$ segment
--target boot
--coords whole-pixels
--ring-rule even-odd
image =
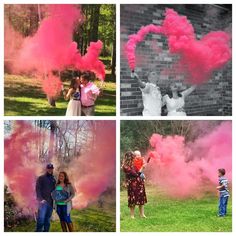
[[[66,222],[62,221],[60,221],[62,230],[62,232],[67,232],[67,227]]]
[[[67,224],[69,231],[70,232],[74,232],[74,230],[73,223],[67,223]]]

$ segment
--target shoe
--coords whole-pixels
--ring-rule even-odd
[[[219,215],[219,214],[216,216],[221,217],[225,217],[225,215]]]

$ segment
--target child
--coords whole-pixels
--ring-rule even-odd
[[[143,110],[143,116],[161,116],[162,100],[162,98],[160,90],[158,86],[157,85],[158,80],[158,76],[156,72],[153,71],[148,74],[148,82],[146,83],[141,80],[138,76],[137,74],[132,72],[131,75],[132,78],[137,78],[140,89],[142,91],[143,105],[144,109]]]
[[[87,71],[82,73],[80,81],[81,81],[81,95],[82,111],[82,115],[87,116],[92,116],[94,115],[95,107],[95,102],[97,98],[97,97],[100,93],[100,91],[99,89],[91,80],[95,79],[95,75],[93,72]]]
[[[143,168],[145,168],[146,164],[144,158],[143,156],[142,158],[140,151],[136,150],[134,153],[135,157],[134,159],[134,163],[133,163],[135,168],[139,173],[140,171],[140,178],[144,180],[145,180],[145,176],[143,172]]]
[[[227,216],[226,215],[227,211],[227,207],[228,199],[230,195],[229,194],[228,185],[228,181],[225,177],[225,169],[221,168],[223,169],[218,169],[219,185],[218,187],[217,185],[217,189],[219,192],[219,212],[218,216],[221,217]]]

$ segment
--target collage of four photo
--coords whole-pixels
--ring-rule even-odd
[[[232,12],[233,4],[159,4],[106,4],[96,4],[47,2],[17,3],[8,1],[2,3],[4,31],[4,116],[2,120],[4,135],[4,232],[115,232],[191,232],[233,232],[232,205],[232,135],[233,129],[232,98]]]

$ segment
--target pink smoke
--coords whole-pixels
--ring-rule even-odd
[[[60,79],[60,78],[57,77],[52,75],[48,75],[50,76],[46,76],[48,77],[42,81],[42,87],[44,92],[51,97],[55,97],[59,95],[59,94],[62,89],[63,85]]]
[[[16,121],[14,127],[14,131],[11,136],[5,139],[4,144],[5,148],[4,150],[5,154],[4,169],[5,179],[5,183],[13,194],[15,200],[18,206],[22,208],[24,213],[30,213],[30,210],[35,211],[37,206],[36,201],[35,194],[35,187],[36,177],[38,173],[39,168],[39,164],[32,140],[39,140],[39,133],[32,131],[32,127],[29,123],[22,121]]]
[[[101,52],[103,45],[103,44],[100,40],[96,42],[91,42],[87,50],[87,53],[83,56],[82,57],[78,51],[75,55],[75,59],[74,66],[78,69],[84,71],[89,70],[94,72],[99,79],[104,80],[105,78],[105,65],[99,60],[99,56]]]
[[[203,37],[201,40],[197,40],[192,26],[185,16],[181,16],[172,9],[167,9],[165,13],[165,18],[161,26],[150,25],[144,26],[135,34],[129,36],[129,39],[126,45],[125,49],[130,69],[133,71],[135,69],[136,63],[135,50],[137,45],[144,40],[146,35],[150,33],[161,34],[167,37],[170,54],[177,54],[179,57],[178,65],[183,73],[187,76],[187,80],[191,83],[196,84],[200,84],[207,81],[215,70],[221,69],[231,58],[231,50],[230,45],[231,37],[228,33],[221,31],[211,32]]]
[[[86,207],[90,202],[96,201],[101,194],[106,190],[108,186],[115,185],[115,171],[116,149],[116,139],[115,122],[111,121],[97,121],[98,125],[95,133],[96,139],[95,143],[91,147],[85,155],[81,156],[78,160],[73,162],[70,170],[74,180],[77,193],[76,197],[73,200],[73,205],[78,209]]]
[[[42,21],[36,33],[32,36],[24,38],[21,47],[13,58],[13,70],[17,72],[37,72],[43,79],[47,73],[48,74],[55,70],[61,71],[67,68],[72,68],[80,70],[90,70],[94,72],[100,80],[105,80],[105,65],[98,59],[103,45],[101,41],[95,42],[91,42],[89,47],[88,47],[86,55],[82,56],[77,48],[77,43],[73,41],[73,33],[76,25],[83,23],[84,18],[79,7],[71,4],[50,4],[45,8],[47,9],[46,16]],[[5,48],[6,54],[13,54],[8,52],[10,43],[5,41]],[[50,93],[53,89],[53,87],[49,89]],[[54,77],[48,77],[49,80]],[[10,38],[6,36],[5,39]],[[60,92],[59,90],[54,93]]]
[[[186,143],[185,138],[177,135],[173,136],[167,136],[165,137],[154,133],[150,139],[150,145],[155,149],[151,153],[151,159],[146,170],[151,182],[156,185],[160,186],[165,189],[168,194],[175,197],[183,197],[194,196],[202,192],[205,186],[210,186],[208,191],[214,191],[218,181],[217,170],[220,168],[225,168],[227,177],[231,182],[232,178],[232,127],[231,122],[223,122],[210,133],[202,137],[197,138],[196,140],[190,143]]]

